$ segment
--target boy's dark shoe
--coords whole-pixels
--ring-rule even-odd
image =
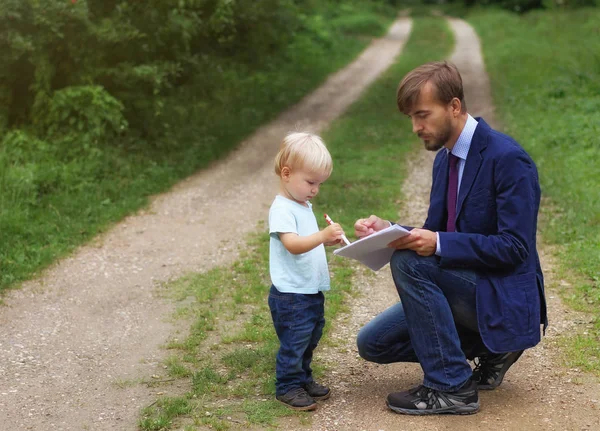
[[[502,382],[505,374],[508,370],[519,358],[522,355],[523,351],[510,352],[501,354],[490,354],[479,357],[471,379],[478,383],[478,389],[485,390],[492,390],[499,386]]]
[[[276,395],[276,399],[291,408],[297,410],[304,411],[313,410],[317,408],[317,404],[313,398],[308,394],[304,388],[294,388],[289,391],[283,395],[277,396]]]
[[[473,381],[468,381],[462,388],[454,392],[444,392],[431,389],[422,385],[404,392],[397,392],[389,394],[387,398],[387,404],[390,409],[397,413],[413,415],[456,414],[472,414],[479,411],[479,403],[478,398],[477,383]]]
[[[331,393],[330,388],[324,386],[312,381],[304,386],[304,388],[309,395],[315,400],[324,400],[329,398]]]

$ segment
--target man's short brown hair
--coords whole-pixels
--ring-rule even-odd
[[[458,98],[461,102],[462,112],[466,112],[466,104],[464,100],[464,93],[461,76],[456,66],[449,62],[444,61],[442,62],[432,62],[424,64],[414,69],[405,76],[399,85],[397,92],[397,102],[399,110],[404,114],[408,114],[418,99],[421,89],[427,82],[431,82],[436,90],[436,97],[440,103],[447,104],[454,98]]]

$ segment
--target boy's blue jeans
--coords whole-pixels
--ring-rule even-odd
[[[483,348],[477,325],[476,302],[475,298],[477,273],[473,270],[440,268],[436,256],[423,257],[410,250],[396,250],[393,255],[390,263],[393,279],[399,294],[401,301],[387,309],[365,325],[360,331],[357,338],[359,354],[367,360],[378,363],[407,362],[419,362],[424,372],[424,386],[441,391],[458,390],[471,377],[472,371],[466,359],[470,352]]]
[[[324,296],[322,292],[312,294],[280,293],[275,287],[271,286],[268,301],[275,329],[280,342],[280,347],[276,360],[276,396],[282,395],[295,388],[303,386],[313,381],[311,363],[314,350],[317,346],[322,334],[325,322],[324,313]]]

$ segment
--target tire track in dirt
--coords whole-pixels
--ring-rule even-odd
[[[527,351],[507,374],[502,385],[495,391],[480,391],[481,412],[471,416],[410,417],[396,414],[386,409],[385,398],[389,392],[406,389],[422,383],[422,371],[417,364],[401,364],[379,365],[364,361],[358,355],[355,342],[358,330],[373,317],[399,300],[388,267],[374,274],[360,268],[355,284],[360,297],[350,300],[350,311],[332,325],[333,347],[325,346],[315,354],[317,358],[324,358],[330,369],[324,379],[332,388],[332,398],[321,403],[310,426],[302,428],[323,431],[361,430],[392,431],[407,429],[414,431],[456,431],[492,428],[496,430],[600,430],[600,384],[598,379],[574,369],[565,369],[561,364],[561,356],[557,345],[560,337],[569,334],[576,326],[590,324],[589,317],[567,309],[562,304],[555,289],[550,288],[561,283],[553,271],[554,266],[549,248],[541,247],[540,253],[546,281],[550,323],[547,333],[539,345]],[[449,19],[449,24],[455,35],[456,45],[450,60],[457,64],[463,78],[468,109],[472,115],[484,117],[493,127],[501,128],[495,117],[489,82],[485,69],[478,37],[472,27],[462,20]],[[399,219],[403,224],[419,226],[424,222],[428,206],[432,164],[435,154],[422,149],[409,160],[416,160],[409,168],[410,172],[403,186],[404,205],[399,214]]]
[[[317,132],[342,113],[381,72],[387,69],[402,47],[410,31],[410,19],[398,19],[386,36],[374,41],[353,63],[330,77],[322,86],[272,122],[259,129],[229,157],[179,184],[167,193],[156,197],[148,209],[126,219],[108,232],[49,269],[38,279],[24,284],[23,288],[9,293],[0,312],[0,430],[136,430],[139,410],[156,399],[156,390],[140,384],[129,384],[164,372],[160,362],[166,354],[159,348],[177,328],[168,320],[174,307],[156,294],[157,284],[191,271],[202,271],[234,261],[247,233],[255,231],[258,222],[265,219],[276,189],[271,163],[283,135],[288,131],[301,128]]]

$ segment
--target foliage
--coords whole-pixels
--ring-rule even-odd
[[[127,123],[123,117],[122,113],[124,109],[124,105],[99,86],[70,86],[54,92],[48,105],[48,111],[44,119],[44,128],[48,137],[62,141],[66,141],[67,145],[75,147],[80,146],[84,148],[90,143],[104,143],[116,138],[127,128]],[[83,142],[78,142],[79,138]]]
[[[168,131],[171,112],[165,111],[166,99],[173,89],[208,71],[208,79],[223,72],[221,66],[229,60],[247,65],[251,69],[264,64],[287,48],[299,32],[312,33],[327,39],[327,34],[314,33],[316,23],[322,32],[327,27],[317,22],[325,18],[321,11],[334,18],[337,2],[331,0],[318,8],[315,1],[265,0],[258,2],[239,0],[152,0],[144,2],[92,0],[42,2],[35,0],[7,0],[0,5],[0,25],[4,29],[0,39],[0,104],[3,108],[0,124],[10,127],[49,122],[46,112],[54,92],[69,86],[99,85],[123,104],[125,116],[135,132],[144,137],[158,137]],[[200,84],[196,79],[196,90],[210,98],[219,83],[209,79]],[[350,2],[339,7],[351,15],[355,6]],[[370,17],[369,30],[378,27]]]
[[[36,0],[7,0],[0,3],[0,153],[0,290],[19,282],[105,228],[110,223],[145,204],[147,196],[166,190],[176,181],[224,155],[253,130],[296,101],[360,51],[370,37],[381,35],[393,16],[383,2],[292,0],[237,1],[197,0],[152,0],[144,3],[119,0],[63,0],[47,2]]]

